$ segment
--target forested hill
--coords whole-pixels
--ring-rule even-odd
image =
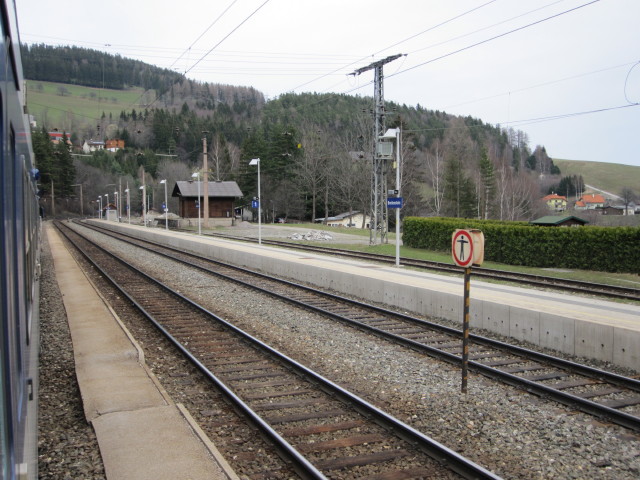
[[[197,82],[171,71],[91,49],[35,45],[23,47],[23,63],[29,89],[34,93],[28,97],[29,107],[39,127],[34,143],[43,177],[61,191],[81,182],[98,184],[110,175],[112,184],[124,178],[136,183],[142,166],[153,182],[155,178],[183,179],[200,164],[205,132],[216,180],[237,180],[243,192],[255,192],[255,176],[248,171],[246,159],[261,158],[263,191],[274,215],[315,218],[319,215],[354,210],[367,211],[370,205],[371,158],[374,146],[374,98],[342,94],[288,93],[266,102],[263,94],[252,87]],[[537,215],[538,200],[560,181],[559,172],[543,146],[530,147],[526,133],[485,123],[480,119],[386,101],[386,128],[402,127],[402,185],[405,215],[440,215],[508,219],[528,219]],[[113,154],[96,151],[91,160],[77,160],[78,176],[102,180],[55,178],[55,173],[67,170],[55,166],[56,159],[68,154],[63,149],[56,158],[50,150],[47,129],[68,132],[77,148],[87,139],[124,139],[126,148]],[[135,88],[156,91],[148,100],[122,101],[118,91]],[[79,88],[50,87],[37,82],[71,83]],[[545,178],[549,185],[541,185],[539,178]]]
[[[134,86],[155,90],[161,93],[167,92],[170,86],[180,80],[183,76],[176,72],[152,66],[143,62],[95,50],[72,46],[51,46],[43,44],[21,45],[21,52],[25,79],[55,82],[101,88],[120,90]]]

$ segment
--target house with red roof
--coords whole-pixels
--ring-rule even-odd
[[[567,206],[567,197],[563,196],[553,193],[546,196],[542,199],[547,205],[550,210],[558,212],[566,210]]]
[[[605,204],[605,199],[603,195],[597,194],[585,194],[576,202],[575,207],[576,210],[594,210],[598,208],[603,208]]]

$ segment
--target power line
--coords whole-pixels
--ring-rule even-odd
[[[271,0],[265,0],[265,2],[263,3],[248,16],[239,24],[234,28],[204,55],[197,61],[188,69],[184,72],[184,76],[196,66],[215,49],[252,17]]]
[[[399,75],[415,69],[462,52],[514,33],[539,24],[585,7],[599,2],[600,0],[594,0],[584,4],[545,18],[511,30],[494,36],[477,42],[458,49],[440,56],[424,62],[387,76],[387,78]]]
[[[226,13],[238,0],[233,0],[233,2],[213,21],[184,52],[171,64],[169,68],[172,68],[184,55],[186,53],[191,50],[192,47],[212,28]]]

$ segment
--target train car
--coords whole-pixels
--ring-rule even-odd
[[[1,285],[0,376],[0,480],[37,479],[37,413],[39,326],[39,274],[41,222],[39,215],[37,192],[38,173],[35,169],[29,124],[26,112],[25,96],[15,4],[13,0],[2,0],[1,10],[0,87],[0,103],[2,115],[0,119],[0,281]]]

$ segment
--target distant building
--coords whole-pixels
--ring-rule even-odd
[[[362,218],[365,216],[361,212],[353,211],[326,218],[326,226],[339,227],[361,228],[363,225],[363,220],[364,218],[364,228],[370,228],[370,217]],[[320,217],[315,219],[315,223],[320,223],[325,221],[325,217]]]
[[[605,204],[605,199],[603,195],[597,194],[585,194],[576,202],[575,207],[576,210],[594,210],[597,208],[603,208]]]
[[[82,147],[83,152],[86,154],[100,150],[104,150],[105,146],[105,142],[101,141],[95,141],[91,139],[92,140],[85,140]]]
[[[241,198],[243,195],[236,182],[232,181],[210,181],[208,184],[208,194],[209,218],[214,220],[215,225],[231,225],[234,217],[234,203],[237,198]],[[204,206],[199,215],[198,210],[198,203],[206,201],[203,197],[204,193],[204,182],[188,181],[177,181],[171,196],[179,198],[179,216],[197,221],[200,216],[204,214]],[[201,195],[199,200],[198,193]]]
[[[110,140],[106,140],[105,142],[105,146],[106,150],[107,150],[114,153],[118,151],[120,149],[124,149],[125,147],[125,142],[124,140],[116,139],[112,139]]]
[[[66,141],[67,145],[71,145],[71,134],[67,133],[60,132],[56,130],[53,131],[49,132],[48,133],[48,134],[52,143],[56,145],[62,141],[64,134],[66,137]]]
[[[554,193],[543,197],[543,200],[547,205],[549,209],[556,212],[560,212],[566,210],[567,206],[567,199],[565,196],[561,196]]]
[[[598,212],[599,210],[602,215],[635,215],[635,204],[629,204],[628,206],[620,205],[608,205],[604,207],[598,208]]]
[[[531,221],[530,224],[534,225],[543,226],[566,227],[584,226],[589,221],[573,216],[545,216],[538,219]]]

